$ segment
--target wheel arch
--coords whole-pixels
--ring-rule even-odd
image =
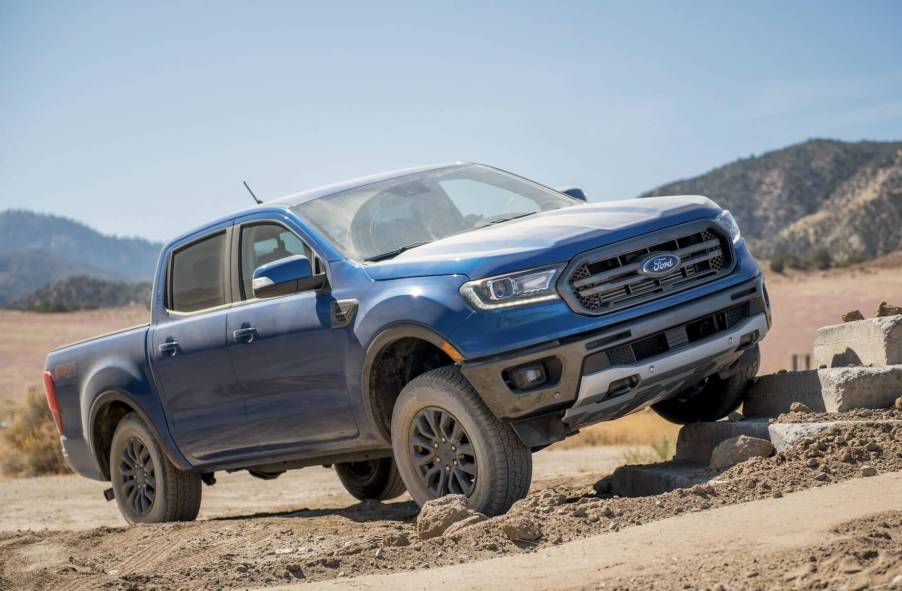
[[[415,324],[398,324],[383,330],[372,339],[366,349],[361,376],[361,388],[365,410],[376,432],[389,441],[391,414],[394,402],[403,387],[415,377],[435,368],[455,364],[463,358],[448,340],[430,328]],[[393,371],[404,372],[393,375]]]
[[[190,466],[177,450],[169,437],[164,437],[147,411],[130,392],[114,387],[104,388],[93,400],[88,416],[86,437],[91,447],[92,452],[101,474],[105,480],[110,480],[109,461],[109,454],[115,429],[124,416],[133,413],[141,419],[153,435],[168,459],[177,467],[184,470],[190,469]]]

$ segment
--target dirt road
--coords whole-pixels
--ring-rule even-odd
[[[595,588],[605,587],[650,588],[657,581],[660,588],[693,588],[740,582],[753,587],[772,588],[792,583],[786,578],[802,567],[808,572],[809,555],[797,556],[797,551],[816,546],[830,547],[862,530],[860,521],[881,513],[896,512],[879,519],[898,519],[902,514],[902,473],[891,473],[871,479],[855,479],[832,486],[808,490],[776,499],[766,499],[680,516],[543,549],[530,553],[410,573],[397,573],[315,583],[304,587],[310,591],[333,589],[392,589],[396,591],[431,589],[479,589],[489,580],[493,591],[532,589],[547,590]],[[897,553],[896,562],[881,573],[869,573],[874,588],[902,574],[902,564]],[[852,520],[860,523],[850,531],[833,531]],[[783,559],[776,573],[767,567]],[[898,537],[902,532],[898,527],[886,530]],[[849,563],[841,568],[852,571],[856,568]],[[896,551],[902,540],[895,538]],[[829,567],[821,566],[822,576]],[[734,568],[720,568],[726,563]],[[800,562],[790,566],[784,562]]]
[[[23,530],[78,530],[100,527],[120,527],[125,525],[114,503],[105,502],[101,493],[109,484],[89,480],[73,475],[23,479],[0,480],[0,532]],[[244,472],[231,474],[217,473],[217,485],[204,488],[200,519],[205,520],[261,514],[286,514],[298,511],[301,507],[315,507],[322,510],[344,508],[357,503],[356,499],[347,494],[332,469],[313,467],[289,472],[274,481],[261,481]],[[622,463],[625,447],[602,447],[556,451],[549,450],[535,454],[535,487],[551,486],[563,481],[570,483],[581,478],[590,484]],[[406,494],[401,500],[410,501]]]

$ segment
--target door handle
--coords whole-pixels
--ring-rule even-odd
[[[232,334],[235,340],[240,342],[251,343],[257,335],[256,327],[245,325],[238,329],[235,329]]]
[[[179,347],[178,341],[170,338],[158,346],[160,353],[167,354],[171,357],[176,355]]]

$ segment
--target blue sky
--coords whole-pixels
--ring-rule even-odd
[[[246,178],[260,196],[273,197],[345,178],[426,163],[471,160],[494,164],[550,185],[579,184],[595,199],[630,197],[668,181],[698,174],[724,163],[815,137],[902,140],[902,3],[898,2],[412,2],[180,2],[0,2],[0,208],[21,207],[75,217],[105,232],[165,239],[211,218],[251,204],[240,182]]]

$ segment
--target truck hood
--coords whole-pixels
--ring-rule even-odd
[[[699,196],[671,196],[586,204],[545,212],[452,236],[412,249],[386,261],[367,264],[364,268],[375,281],[422,276],[462,274],[474,279],[569,260],[581,252],[677,224],[699,219],[716,217],[721,210],[712,200]]]

